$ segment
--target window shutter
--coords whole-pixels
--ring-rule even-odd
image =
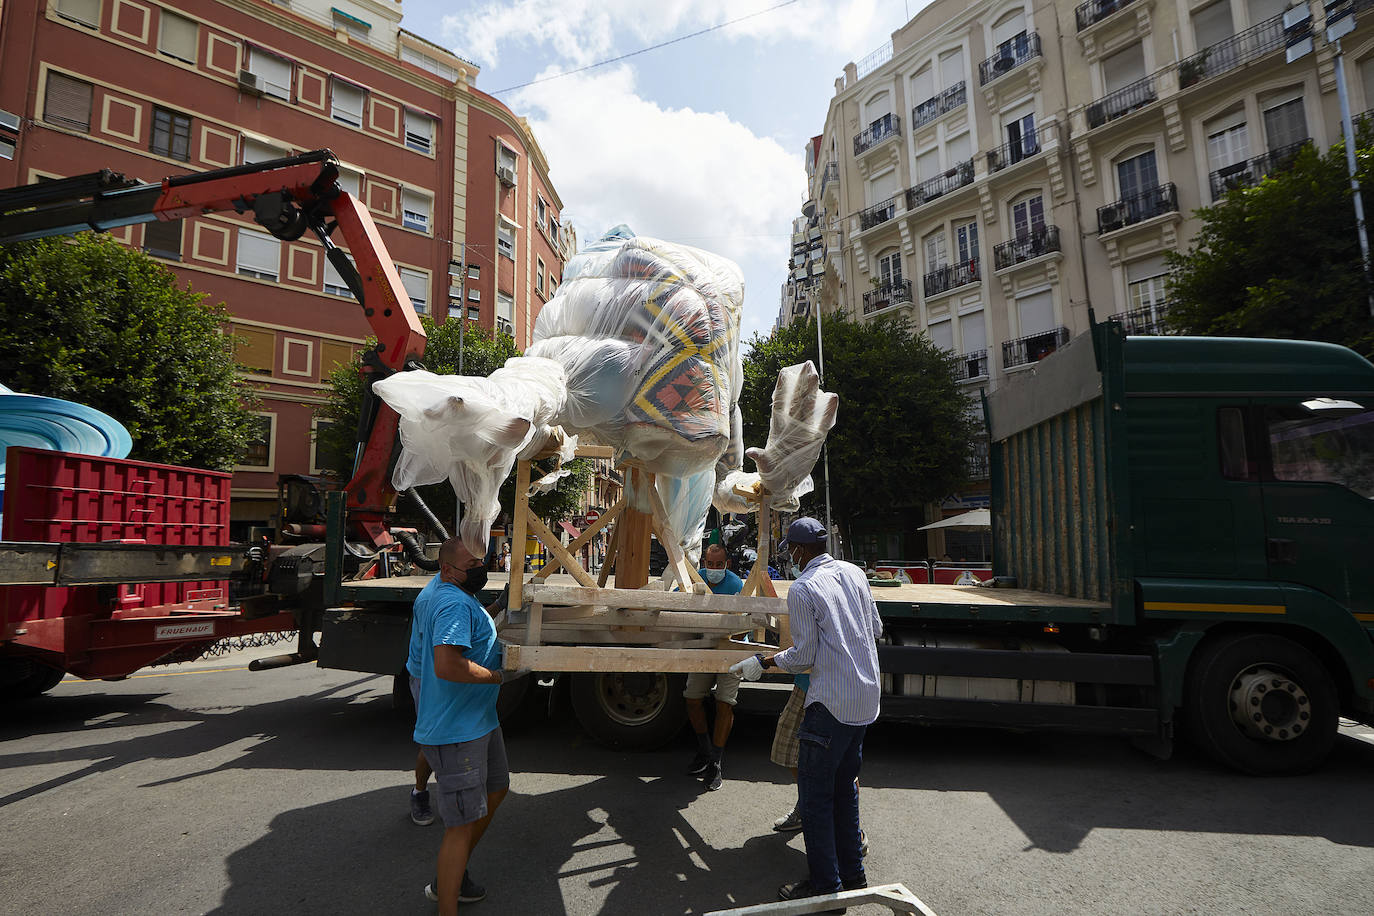
[[[48,75],[44,109],[44,120],[50,123],[88,132],[93,92],[92,85],[51,71]]]
[[[100,0],[60,0],[57,4],[57,10],[60,15],[94,27],[99,27]]]
[[[1168,273],[1164,256],[1160,254],[1151,256],[1137,261],[1129,262],[1126,266],[1127,282],[1134,282]]]
[[[424,152],[430,151],[433,142],[434,120],[427,116],[407,109],[405,117],[406,146]]]
[[[182,220],[172,220],[170,221],[157,221],[144,224],[144,235],[143,250],[155,256],[171,260],[180,260],[182,231]]]
[[[288,156],[288,151],[253,139],[245,137],[243,141],[243,158],[245,164],[263,162]]]
[[[275,279],[279,276],[280,260],[280,242],[269,235],[248,230],[240,229],[238,233],[237,266],[239,272],[245,272],[265,278]]]
[[[1017,299],[1018,314],[1020,321],[1020,333],[1022,337],[1045,333],[1054,329],[1053,304],[1051,291],[1046,291]]]
[[[952,321],[946,320],[929,326],[929,331],[932,342],[942,350],[948,352],[953,350]]]
[[[362,89],[334,78],[331,82],[331,93],[332,103],[331,114],[334,119],[355,127],[361,127],[362,123],[365,93]]]
[[[398,269],[402,283],[412,303],[418,312],[423,313],[427,312],[428,288],[428,276],[421,272],[410,268],[403,267]]]
[[[959,317],[963,353],[967,354],[986,349],[986,330],[984,318],[984,313],[980,311]]]
[[[293,69],[290,62],[256,48],[251,48],[249,55],[249,70],[259,77],[262,90],[265,94],[286,100],[290,100]]]
[[[159,41],[159,50],[163,53],[187,62],[194,63],[196,59],[198,27],[196,22],[163,9],[161,15]]]

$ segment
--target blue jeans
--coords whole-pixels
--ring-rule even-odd
[[[852,883],[865,878],[860,849],[860,822],[856,782],[862,762],[862,743],[867,727],[841,724],[820,702],[807,705],[799,734],[798,778],[803,829],[811,886],[819,892],[839,891],[843,881]]]

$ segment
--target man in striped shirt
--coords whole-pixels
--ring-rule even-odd
[[[779,899],[791,900],[868,886],[861,854],[860,823],[856,782],[862,761],[862,744],[867,725],[875,720],[879,711],[880,687],[876,642],[883,628],[863,570],[853,564],[835,559],[826,551],[826,530],[816,519],[804,517],[792,521],[782,545],[802,573],[789,589],[787,600],[793,646],[771,656],[750,658],[738,666],[746,678],[758,677],[760,669],[775,666],[794,673],[810,669],[811,677],[801,729],[798,768],[801,816],[809,870],[807,879],[780,887]]]

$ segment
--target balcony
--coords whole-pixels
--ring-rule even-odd
[[[886,140],[899,134],[900,128],[900,117],[894,114],[888,114],[876,120],[854,138],[854,155],[858,156]]]
[[[1113,13],[1130,5],[1135,0],[1090,0],[1079,5],[1075,10],[1076,25],[1079,32],[1100,21]]]
[[[928,298],[946,293],[963,286],[979,282],[979,259],[974,258],[967,261],[942,267],[924,275],[923,280],[924,295]]]
[[[1002,342],[1002,361],[1004,370],[1037,362],[1052,353],[1069,340],[1069,332],[1064,326],[1048,331]]]
[[[1158,96],[1155,84],[1155,75],[1152,74],[1125,86],[1091,103],[1087,109],[1087,118],[1090,128],[1095,128],[1125,115],[1157,100]]]
[[[1213,200],[1217,200],[1229,191],[1255,185],[1266,176],[1286,169],[1291,166],[1297,154],[1312,141],[1308,138],[1299,142],[1285,146],[1249,160],[1227,166],[1210,173],[1210,185]]]
[[[1032,32],[1017,37],[1003,44],[994,55],[979,64],[980,86],[984,86],[1014,69],[1033,59],[1041,56],[1041,45],[1038,33]]]
[[[1160,303],[1125,312],[1116,316],[1121,322],[1127,334],[1134,336],[1160,336],[1175,333],[1168,328],[1165,318],[1168,304]]]
[[[912,129],[916,129],[965,104],[967,99],[966,84],[963,80],[959,83],[914,107],[912,111]]]
[[[973,159],[958,164],[941,175],[906,190],[906,206],[908,210],[913,210],[920,206],[945,194],[970,184],[974,179]]]
[[[867,208],[859,213],[860,227],[862,231],[870,229],[893,218],[895,212],[896,196]]]
[[[999,271],[1053,252],[1062,251],[1058,226],[1046,225],[1037,228],[1028,233],[994,246],[994,268]]]
[[[1155,186],[1137,194],[1099,208],[1097,212],[1099,236],[1164,214],[1178,211],[1176,187],[1172,182]]]
[[[882,284],[863,294],[863,313],[867,315],[892,306],[912,303],[912,289],[910,280],[900,280],[893,283]]]
[[[1178,85],[1181,90],[1204,80],[1238,68],[1252,61],[1284,47],[1285,42],[1282,18],[1280,14],[1204,49],[1178,63]]]
[[[1038,155],[1042,150],[1042,139],[1049,139],[1048,132],[1045,128],[1037,128],[1018,138],[986,153],[989,173],[995,173],[1031,157]],[[1041,133],[1047,134],[1042,138]]]
[[[823,198],[827,188],[831,183],[838,183],[838,164],[834,160],[826,164],[823,170],[819,194]]]
[[[988,377],[988,354],[986,349],[980,349],[956,357],[955,370],[955,376],[957,381],[967,381]]]

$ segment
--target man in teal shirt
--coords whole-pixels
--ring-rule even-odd
[[[689,774],[699,777],[708,790],[719,789],[722,783],[722,760],[724,747],[733,724],[733,709],[737,700],[740,678],[732,673],[695,673],[689,675],[684,693],[688,716],[696,736],[698,752],[689,766]],[[727,555],[721,544],[710,544],[703,554],[705,566],[699,571],[714,594],[734,595],[741,593],[743,581],[727,567]],[[714,741],[708,740],[704,701],[714,682],[715,716]]]
[[[436,881],[425,892],[439,901],[440,916],[455,916],[459,902],[482,900],[486,892],[466,875],[467,862],[509,789],[509,769],[495,705],[502,681],[502,651],[493,621],[475,597],[486,582],[484,558],[471,554],[458,538],[444,542],[439,553],[440,571],[416,598],[412,620],[412,662],[418,662],[417,718],[414,738],[432,767],[437,785],[437,808],[446,830],[438,856]]]

